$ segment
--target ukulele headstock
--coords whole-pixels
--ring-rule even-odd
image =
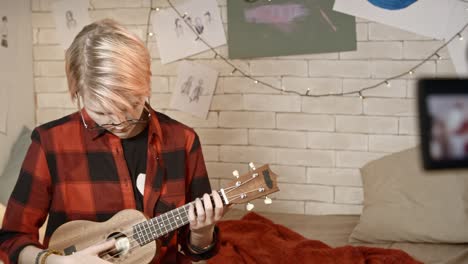
[[[232,172],[236,179],[230,182],[221,190],[223,201],[226,204],[243,204],[248,203],[247,208],[250,211],[254,206],[248,202],[256,199],[265,197],[265,204],[271,204],[271,199],[266,195],[279,191],[277,184],[277,179],[278,175],[271,171],[268,164],[262,166],[257,168],[250,162],[251,171],[240,176],[237,171]]]

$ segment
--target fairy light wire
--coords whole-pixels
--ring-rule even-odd
[[[245,72],[220,53],[203,38],[197,33],[193,25],[188,22],[185,18],[188,14],[186,13],[182,14],[174,5],[171,0],[167,0],[170,8],[176,13],[178,17],[182,19],[189,29],[194,33],[196,37],[195,41],[200,41],[206,45],[214,54],[214,59],[220,59],[233,68],[231,75],[233,75],[237,72],[242,76],[253,81],[256,84],[260,84],[273,90],[279,91],[284,94],[292,94],[309,97],[325,97],[336,96],[357,95],[364,99],[363,92],[381,87],[383,84],[391,88],[390,81],[401,78],[406,75],[413,75],[417,69],[427,62],[433,60],[436,62],[442,58],[439,54],[441,50],[447,46],[457,37],[461,42],[464,39],[462,33],[468,27],[468,23],[466,24],[448,40],[431,54],[408,70],[401,73],[382,80],[372,85],[346,92],[334,93],[312,94],[309,86],[305,92],[300,92],[293,90],[286,90],[284,86],[280,88],[254,77],[251,75]],[[146,44],[148,47],[148,37],[153,34],[149,31],[152,12],[161,10],[158,8],[154,8],[153,3],[155,1],[151,1],[151,9],[148,16],[146,31],[147,31],[146,38]],[[468,0],[459,0],[463,2],[468,1]],[[434,57],[438,57],[435,60]]]

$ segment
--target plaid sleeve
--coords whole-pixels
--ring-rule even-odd
[[[187,174],[189,181],[189,187],[187,191],[187,200],[190,201],[201,197],[206,193],[211,194],[211,188],[202,152],[202,150],[198,135],[194,132],[192,132],[188,139],[187,150],[188,155],[187,162]],[[220,243],[218,237],[219,233],[217,227],[213,240],[215,244],[210,250],[201,254],[193,254],[188,248],[187,243],[189,243],[189,226],[187,225],[179,231],[179,239],[183,252],[187,256],[193,261],[198,261],[208,259],[215,255],[219,250]]]
[[[38,247],[42,247],[38,240],[38,230],[45,221],[49,207],[51,183],[45,153],[41,145],[39,133],[36,128],[33,132],[31,137],[32,141],[25,158],[16,184],[9,200],[0,233],[0,255],[7,255],[10,263],[17,263],[19,254],[23,248],[29,245],[34,245]]]

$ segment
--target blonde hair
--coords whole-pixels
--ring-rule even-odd
[[[114,20],[104,19],[85,26],[76,37],[66,52],[65,59],[65,64],[69,90],[73,101],[77,99],[76,97],[85,93],[91,98],[99,103],[106,109],[115,112],[121,109],[132,108],[130,98],[140,98],[149,97],[150,93],[151,71],[150,67],[151,59],[148,50],[140,39]]]

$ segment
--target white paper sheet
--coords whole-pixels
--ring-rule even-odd
[[[336,0],[334,6],[334,10],[391,26],[432,38],[440,39],[444,38],[450,7],[449,3],[456,0],[426,0],[412,1],[408,0],[404,1],[387,0],[383,1],[371,0]],[[390,2],[397,3],[407,2],[409,5],[403,8],[392,10],[383,7]]]
[[[17,41],[19,12],[16,1],[12,0],[5,1],[0,1],[0,133],[7,134],[7,127],[9,103],[9,94],[8,92],[11,87],[10,83],[13,72],[16,68],[17,60],[16,60],[18,49],[18,43]]]
[[[8,73],[15,69],[14,65],[11,64],[17,64],[16,60],[18,49],[17,37],[18,31],[18,8],[14,6],[16,4],[16,1],[10,0],[5,1],[1,0],[0,3],[0,73],[6,74],[8,77]]]
[[[175,8],[182,14],[186,14],[185,21],[192,25],[197,33],[195,34],[171,7],[153,13],[152,18],[152,23],[161,58],[163,64],[171,62],[205,51],[209,49],[203,42],[197,39],[197,34],[206,41],[211,47],[217,47],[226,43],[226,38],[218,5],[216,0],[183,0],[179,1],[173,1]]]
[[[458,36],[451,42],[448,45],[448,50],[455,68],[458,76],[468,78],[468,26],[460,35],[464,39],[460,40]],[[454,36],[458,32],[468,23],[468,2],[457,1],[453,1],[445,34],[445,39],[447,40]]]
[[[216,85],[217,79],[219,73],[217,71],[203,65],[187,61],[184,61],[179,65],[178,76],[175,89],[173,91],[170,107],[174,109],[177,109],[202,118],[206,119]]]
[[[90,23],[90,21],[88,9],[89,5],[89,1],[77,0],[62,0],[55,2],[52,6],[57,32],[58,37],[61,44],[64,49],[68,49],[73,40],[77,34],[81,31],[83,27]]]
[[[1,85],[0,88],[0,133],[2,133],[6,134],[7,132],[8,111],[8,89],[7,85]]]

